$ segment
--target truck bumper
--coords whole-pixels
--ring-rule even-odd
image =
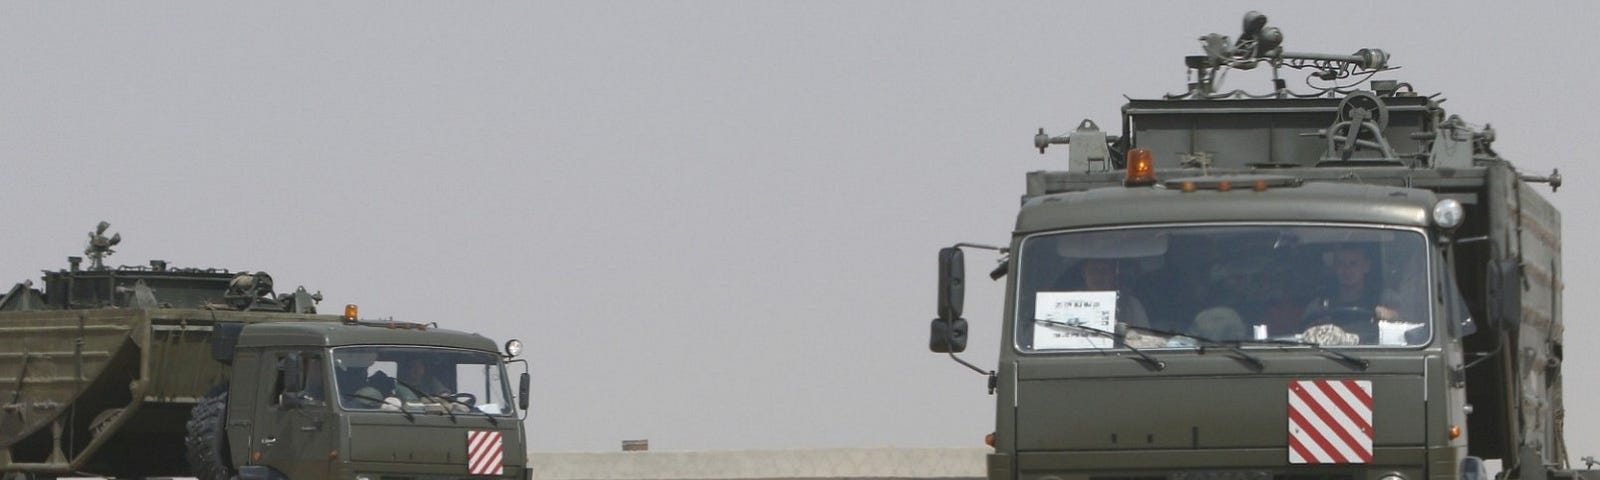
[[[1387,475],[1398,474],[1406,480],[1425,480],[1428,463],[1427,449],[1420,447],[1382,447],[1375,449],[1372,462],[1363,464],[1290,465],[1286,450],[1281,448],[1255,449],[1155,450],[996,453],[987,456],[988,475],[991,480],[1376,480]]]

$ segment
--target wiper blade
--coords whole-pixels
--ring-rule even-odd
[[[1259,357],[1250,354],[1239,347],[1237,343],[1226,342],[1190,334],[1139,326],[1128,325],[1127,328],[1149,333],[1171,337],[1180,337],[1192,339],[1202,345],[1195,348],[1199,353],[1204,354],[1206,345],[1225,348],[1236,355],[1241,359],[1250,364],[1258,371],[1264,370],[1264,363]]]
[[[455,420],[455,415],[450,406],[448,401],[440,401],[441,397],[427,393],[422,389],[400,380],[396,378],[396,382],[405,387],[411,390],[418,395],[432,399],[441,404],[445,413],[449,416],[453,423]],[[404,410],[403,405],[401,410]]]
[[[1073,329],[1087,332],[1109,337],[1118,340],[1121,345],[1138,356],[1149,365],[1158,371],[1163,370],[1166,366],[1165,362],[1155,358],[1132,346],[1127,344],[1125,339],[1125,335],[1106,331],[1082,325],[1037,318],[1034,322],[1046,325]]]
[[[1266,339],[1264,340],[1241,340],[1236,343],[1267,344],[1285,346],[1303,346],[1328,355],[1364,371],[1369,368],[1370,364],[1367,360],[1350,355],[1341,351],[1327,348],[1318,343],[1299,340],[1277,339]]]
[[[365,395],[354,393],[345,393],[343,396],[377,402],[376,403],[381,406],[388,404],[384,400]],[[402,404],[398,410],[401,413],[409,420],[414,422],[415,420],[412,414],[404,409],[403,401]]]

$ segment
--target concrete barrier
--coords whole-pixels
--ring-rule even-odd
[[[530,460],[534,480],[708,480],[853,479],[895,480],[900,479],[980,479],[985,477],[985,457],[990,448],[859,448],[843,449],[717,451],[671,451],[584,453],[531,453]]]

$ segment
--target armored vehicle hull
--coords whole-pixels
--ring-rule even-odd
[[[91,310],[0,312],[0,392],[6,402],[0,417],[0,470],[63,474],[78,472],[114,472],[121,476],[182,476],[190,474],[184,455],[185,424],[198,400],[228,380],[228,365],[213,359],[212,333],[218,321],[242,324],[265,322],[320,322],[338,325],[338,316],[277,314],[266,319],[262,313],[179,309],[99,309]]]
[[[341,315],[316,315],[320,293],[273,294],[270,275],[212,269],[173,269],[158,260],[145,267],[107,267],[102,263],[121,236],[106,238],[104,222],[90,237],[88,269],[77,256],[69,258],[71,269],[45,272],[43,291],[24,281],[0,297],[0,473],[25,478],[90,475],[115,477],[194,476],[204,480],[311,478],[527,478],[525,436],[518,412],[527,408],[528,375],[524,369],[514,395],[505,367],[522,349],[515,339],[501,347],[483,336],[418,323],[361,321],[353,304]]]

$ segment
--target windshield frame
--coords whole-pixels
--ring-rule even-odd
[[[330,391],[336,393],[330,400],[340,411],[356,413],[378,413],[400,415],[402,411],[384,410],[380,408],[347,408],[344,403],[344,392],[339,384],[336,357],[341,349],[394,348],[416,350],[425,350],[468,353],[473,354],[486,355],[494,359],[493,365],[498,368],[500,379],[500,387],[504,396],[501,403],[504,407],[499,415],[473,409],[470,414],[457,412],[457,415],[470,415],[477,414],[493,416],[499,418],[504,417],[517,418],[516,399],[510,384],[504,356],[497,352],[466,348],[428,345],[394,344],[357,344],[330,347],[326,354],[328,359],[325,363],[324,369],[331,387]],[[414,414],[423,413],[427,410],[403,410]],[[479,398],[476,404],[482,404],[484,399]]]
[[[1413,345],[1326,345],[1322,348],[1345,349],[1360,351],[1404,351],[1428,349],[1446,333],[1439,324],[1437,300],[1434,293],[1438,287],[1438,256],[1432,242],[1432,235],[1425,227],[1355,222],[1253,221],[1230,221],[1226,222],[1194,222],[1107,226],[1036,231],[1017,236],[1013,248],[1012,260],[1015,264],[1008,279],[1010,292],[1008,302],[1010,306],[1005,316],[1011,351],[1020,356],[1103,355],[1107,353],[1128,352],[1129,347],[1114,345],[1102,348],[1058,349],[1034,349],[1021,346],[1021,329],[1027,328],[1019,316],[1023,300],[1022,279],[1026,277],[1023,249],[1029,241],[1037,237],[1084,233],[1133,230],[1232,227],[1323,227],[1384,230],[1416,234],[1423,248],[1421,269],[1427,297],[1424,303],[1424,322],[1430,334],[1426,340]],[[1159,347],[1138,347],[1142,351],[1152,352],[1195,351],[1194,346],[1163,346]],[[1245,341],[1238,345],[1242,348],[1266,350],[1283,350],[1285,345],[1259,344]]]

